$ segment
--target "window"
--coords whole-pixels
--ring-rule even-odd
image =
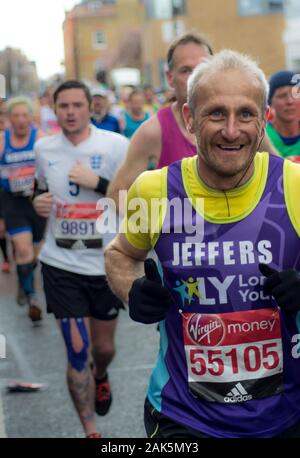
[[[239,0],[239,14],[242,16],[247,16],[258,15],[262,14],[262,1],[260,0]]]
[[[244,16],[266,15],[275,14],[283,14],[284,4],[284,0],[238,0],[239,11],[239,15]]]
[[[106,39],[105,33],[102,31],[96,31],[93,35],[93,48],[96,49],[105,49],[107,44]]]
[[[87,3],[89,9],[92,10],[96,10],[100,8],[104,5],[114,5],[116,4],[116,0],[89,0],[81,2],[84,3],[82,4]]]
[[[269,0],[268,2],[267,0],[267,5],[269,14],[283,14],[284,0]]]
[[[186,0],[144,0],[146,19],[150,20],[155,19],[170,19],[176,16],[186,14]]]
[[[186,6],[186,0],[173,0],[172,2],[173,16],[177,16],[186,14],[187,13]]]
[[[286,14],[289,19],[299,18],[300,16],[300,4],[299,0],[286,0],[285,3],[285,10]]]
[[[152,84],[152,67],[151,63],[147,63],[145,66],[145,83],[148,84]]]
[[[164,60],[160,60],[159,63],[159,77],[160,85],[162,89],[166,89],[169,87],[168,84],[166,77],[167,62]]]
[[[170,21],[166,21],[162,23],[162,38],[165,43],[169,43],[177,37],[184,34],[185,32],[185,25],[183,21],[181,20],[175,19],[177,20]]]
[[[102,1],[100,0],[97,0],[93,1],[89,3],[88,4],[88,9],[92,11],[94,11],[100,8],[101,8],[102,5]]]

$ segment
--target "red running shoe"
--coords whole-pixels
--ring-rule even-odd
[[[93,433],[85,437],[88,439],[99,439],[103,437],[98,433]]]
[[[5,273],[9,274],[11,271],[11,267],[9,262],[8,261],[4,261],[6,262],[3,262],[1,269],[3,273]]]
[[[95,409],[96,413],[100,416],[102,416],[106,415],[109,410],[110,407],[112,402],[112,396],[111,391],[110,384],[108,380],[108,376],[106,373],[106,375],[103,379],[99,380],[95,379],[96,387],[95,405]]]

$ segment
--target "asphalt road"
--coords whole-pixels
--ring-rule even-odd
[[[6,359],[0,359],[0,437],[19,438],[77,438],[84,437],[82,429],[70,399],[65,382],[65,373],[66,359],[64,347],[53,316],[44,314],[43,324],[39,327],[34,327],[28,318],[26,308],[15,304],[15,274],[7,275],[0,273],[0,334],[6,337]],[[143,422],[143,404],[150,374],[156,358],[159,336],[155,326],[147,326],[136,324],[129,319],[125,310],[120,314],[117,336],[117,353],[109,371],[113,394],[113,404],[108,414],[104,417],[97,417],[98,431],[106,438],[134,438],[145,437]],[[44,391],[33,393],[8,393],[6,387],[13,380],[44,383],[48,386]],[[44,310],[45,306],[41,288],[39,288],[39,294]]]

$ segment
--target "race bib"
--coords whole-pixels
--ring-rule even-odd
[[[35,165],[26,165],[19,167],[10,167],[5,170],[2,177],[7,179],[9,183],[9,191],[14,194],[26,196],[32,195],[33,190],[34,186],[35,170]]]
[[[283,391],[282,373],[283,369],[283,358],[280,319],[279,309],[263,309],[257,310],[219,314],[183,314],[183,334],[188,373],[188,381],[190,392],[196,397],[206,401],[233,404],[261,398],[277,394]]]
[[[102,248],[103,242],[101,235],[97,232],[96,225],[97,219],[102,216],[103,211],[96,208],[96,204],[82,203],[78,203],[74,204],[57,204],[56,211],[56,216],[55,235],[56,243],[60,248],[83,250],[81,249]]]

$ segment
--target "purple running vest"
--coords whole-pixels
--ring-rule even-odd
[[[286,207],[283,189],[283,159],[270,156],[267,182],[260,200],[251,213],[239,222],[224,224],[217,224],[204,221],[200,215],[190,208],[193,224],[204,225],[204,235],[194,243],[187,232],[173,233],[180,225],[172,213],[164,222],[163,229],[169,228],[169,233],[161,233],[155,248],[163,270],[164,283],[172,293],[176,304],[169,312],[163,325],[165,329],[164,360],[160,360],[152,375],[148,396],[154,406],[159,406],[161,412],[176,421],[215,437],[274,437],[300,420],[300,339],[296,314],[288,315],[280,311],[272,298],[264,296],[262,288],[263,278],[258,269],[259,262],[267,263],[279,270],[293,268],[299,270],[300,258],[300,240],[290,221]],[[173,164],[168,168],[168,198],[187,199],[182,179],[181,161]],[[159,390],[161,373],[168,374],[165,385]]]
[[[157,116],[161,127],[162,137],[161,153],[159,162],[157,168],[159,169],[181,159],[185,157],[191,157],[198,153],[195,145],[193,145],[184,137],[179,128],[176,121],[171,107],[166,107],[158,111]]]

